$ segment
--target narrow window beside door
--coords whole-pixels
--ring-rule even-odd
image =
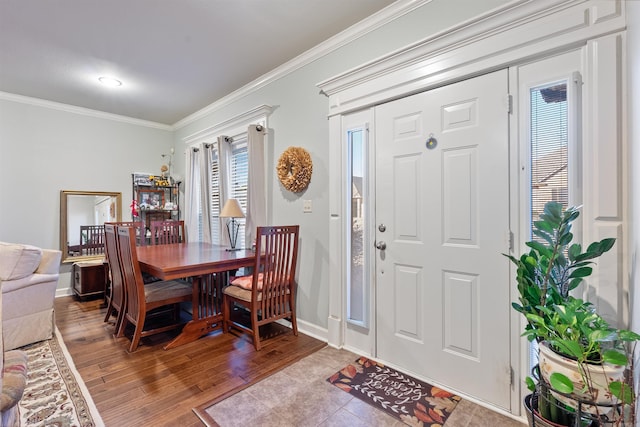
[[[531,114],[530,118],[531,128],[530,142],[531,156],[531,224],[538,219],[543,210],[544,205],[549,201],[556,201],[567,207],[569,198],[568,141],[569,132],[568,121],[567,82],[561,82],[530,90]]]
[[[366,267],[366,260],[369,255],[368,250],[368,240],[366,231],[368,227],[368,219],[366,215],[368,199],[367,194],[368,184],[366,178],[367,150],[366,143],[366,128],[351,129],[347,133],[349,166],[348,170],[350,183],[349,188],[349,212],[350,220],[349,240],[347,247],[349,252],[350,266],[347,293],[347,318],[350,323],[366,327],[368,323],[368,292],[369,275]]]

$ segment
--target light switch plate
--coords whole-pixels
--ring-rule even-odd
[[[303,213],[311,213],[312,211],[312,200],[303,200]]]

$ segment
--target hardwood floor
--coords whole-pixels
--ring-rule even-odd
[[[113,336],[113,322],[103,323],[106,308],[101,307],[102,300],[79,301],[74,297],[62,297],[55,300],[56,322],[76,366],[86,384],[107,427],[144,426],[203,426],[191,409],[220,397],[239,387],[244,387],[297,360],[325,346],[323,342],[301,334],[295,338],[287,328],[277,325],[264,332],[274,337],[264,341],[264,348],[259,352],[255,351],[248,336],[237,333],[222,334],[220,330],[189,344],[166,351],[162,348],[176,333],[167,333],[145,338],[136,352],[128,354],[129,338],[117,338]]]

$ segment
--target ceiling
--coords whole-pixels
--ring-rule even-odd
[[[243,86],[394,2],[394,0],[146,0],[0,0],[0,92],[42,99],[169,125],[173,124]],[[98,77],[106,75],[120,79],[124,83],[119,88],[109,88],[99,84]]]

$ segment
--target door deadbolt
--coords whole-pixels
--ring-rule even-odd
[[[386,226],[384,224],[380,224],[378,228],[380,232],[385,232],[386,230]]]
[[[386,243],[383,241],[377,242],[375,247],[380,250],[385,250],[386,248]]]

